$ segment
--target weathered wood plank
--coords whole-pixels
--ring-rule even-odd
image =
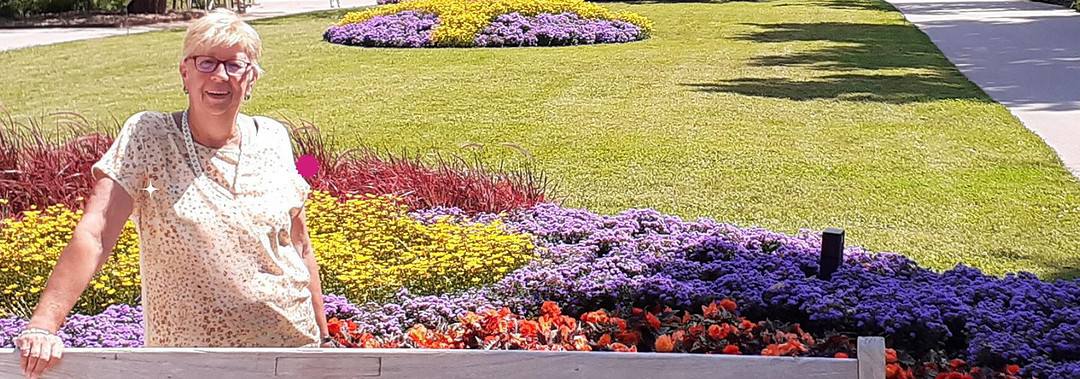
[[[497,351],[412,349],[340,349],[216,348],[182,349],[169,348],[95,349],[66,349],[62,362],[47,377],[111,379],[156,378],[263,378],[270,377],[293,378],[413,378],[426,376],[444,378],[498,377],[503,378],[606,378],[651,377],[674,378],[782,378],[859,379],[859,363],[854,359],[810,358],[682,354],[583,352]],[[6,355],[10,359],[0,359],[0,378],[20,378],[19,360],[14,349],[0,349],[0,356]]]
[[[858,357],[858,379],[885,379],[885,342],[883,337],[859,337],[857,341]]]

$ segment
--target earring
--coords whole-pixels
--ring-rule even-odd
[[[185,87],[183,87],[183,92],[186,94],[190,93],[189,92],[187,88]]]
[[[252,96],[252,92],[250,90],[249,92],[245,94],[244,99],[245,100],[250,100]]]

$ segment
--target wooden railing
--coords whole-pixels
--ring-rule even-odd
[[[127,348],[123,349],[73,348],[65,350],[61,363],[46,373],[45,378],[79,378],[110,379],[173,378],[228,379],[282,377],[291,378],[539,378],[547,379],[580,378],[594,379],[607,378],[685,378],[702,379],[727,378],[768,379],[772,378],[859,379],[885,379],[884,340],[880,337],[859,337],[858,342],[858,359],[850,359],[649,353],[502,351],[406,349],[186,348]],[[0,360],[0,378],[22,378],[17,351],[13,349],[0,349],[9,358]]]

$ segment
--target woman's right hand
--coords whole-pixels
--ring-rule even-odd
[[[36,333],[23,333],[13,339],[14,345],[18,348],[22,367],[24,375],[28,378],[34,379],[38,378],[47,370],[59,364],[64,347],[63,343],[60,337],[54,334]]]

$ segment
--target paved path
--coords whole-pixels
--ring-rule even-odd
[[[1080,13],[1062,7],[1025,0],[887,0],[902,12],[908,20],[920,28],[966,76],[997,101],[1003,104],[1030,129],[1046,141],[1073,174],[1080,178]]]
[[[0,29],[0,51],[72,41],[119,35],[133,34],[176,27],[183,27],[185,23],[166,24],[142,26],[135,26],[128,28],[38,28],[16,29]],[[250,7],[244,17],[249,20],[280,16],[331,9],[329,0],[256,0],[257,5]],[[376,0],[341,0],[340,5],[344,8],[348,8],[374,5]]]

